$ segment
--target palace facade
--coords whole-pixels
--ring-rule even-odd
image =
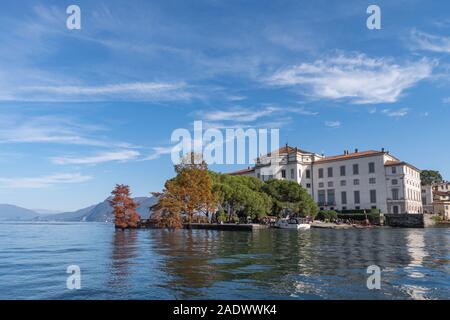
[[[232,175],[243,175],[256,177],[264,181],[271,179],[282,179],[294,181],[304,187],[317,203],[322,210],[359,210],[380,209],[382,213],[423,213],[421,189],[420,170],[408,163],[400,160],[383,149],[379,151],[374,150],[350,152],[346,150],[342,155],[326,156],[296,148],[287,145],[278,150],[258,158],[254,167],[230,173]]]

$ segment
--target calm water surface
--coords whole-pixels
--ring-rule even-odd
[[[115,231],[111,225],[98,223],[0,223],[0,299],[450,299],[450,228],[346,230],[325,230],[313,229],[308,231],[282,230],[261,230],[256,232],[191,230],[147,230]],[[366,286],[367,275],[366,270],[369,265],[378,265],[382,270],[381,290],[368,290]],[[81,269],[81,290],[66,289],[66,267],[77,264]]]

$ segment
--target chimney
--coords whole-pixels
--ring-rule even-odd
[[[358,149],[356,147],[355,152],[356,153],[358,153]]]
[[[385,148],[384,147],[380,150],[383,152],[385,152]]]

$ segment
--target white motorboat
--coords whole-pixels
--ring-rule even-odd
[[[309,223],[305,223],[300,220],[301,219],[293,218],[282,218],[284,219],[280,219],[275,223],[275,227],[283,229],[290,229],[305,230],[310,229],[311,225]]]

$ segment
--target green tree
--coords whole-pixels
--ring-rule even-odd
[[[293,181],[271,179],[265,183],[262,189],[265,192],[272,198],[272,210],[273,214],[279,216],[286,212],[293,216],[307,217],[305,216],[315,217],[319,210],[317,205],[304,188],[303,188],[297,183]]]
[[[439,171],[433,170],[423,170],[421,173],[421,181],[422,185],[429,185],[433,183],[435,183],[442,182],[443,180],[442,176]]]
[[[180,216],[184,214],[188,223],[192,223],[194,214],[203,214],[207,217],[214,212],[217,206],[217,201],[212,191],[212,180],[205,162],[198,161],[198,157],[193,154],[189,154],[182,159],[181,163],[175,166],[175,170],[177,174],[174,178],[167,180],[163,192],[157,195],[159,199],[158,203],[151,208],[155,211],[155,219],[161,220],[157,223],[162,226],[181,227],[181,220]]]
[[[263,182],[253,177],[239,176],[232,176],[223,174],[211,173],[213,181],[213,192],[218,200],[219,202],[219,206],[227,212],[227,220],[231,222],[234,218],[239,217],[242,219],[249,217],[253,220],[258,220],[270,213],[271,203],[271,199],[266,193],[262,192]]]

